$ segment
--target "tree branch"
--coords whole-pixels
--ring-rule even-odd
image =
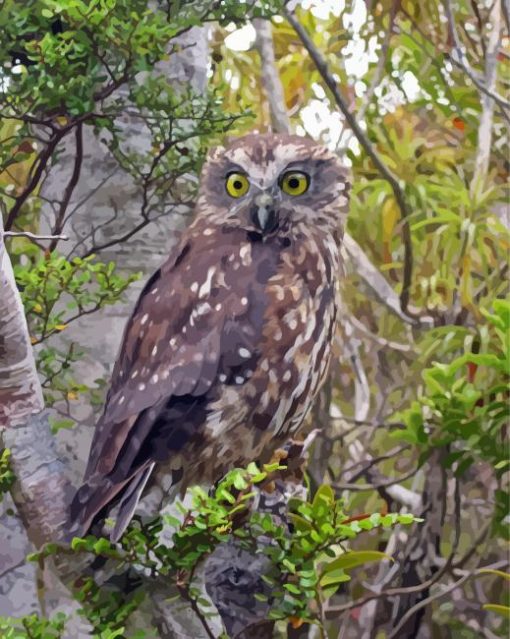
[[[452,584],[436,593],[429,596],[423,599],[406,611],[399,623],[388,637],[388,639],[395,639],[402,636],[401,634],[402,630],[408,621],[421,610],[432,602],[450,593],[459,587],[469,579],[482,574],[481,570],[494,569],[500,569],[508,566],[508,560],[503,560],[468,573]]]
[[[12,227],[24,203],[33,192],[37,186],[50,158],[51,158],[57,146],[66,134],[63,130],[54,133],[54,134],[45,147],[38,156],[32,166],[36,166],[33,174],[31,178],[21,194],[15,198],[15,202],[7,217],[5,224],[5,230],[9,231]]]
[[[494,100],[493,96],[497,78],[497,60],[501,31],[501,19],[500,2],[495,0],[489,14],[488,31],[488,38],[486,49],[484,82],[487,92],[481,94],[481,103],[482,111],[478,131],[478,139],[474,173],[471,185],[472,196],[484,182],[488,173],[491,148],[494,106]]]
[[[486,71],[485,82],[480,79],[477,74],[471,67],[463,51],[463,48],[458,36],[451,4],[451,0],[445,0],[445,11],[447,18],[449,31],[454,44],[454,49],[452,54],[448,56],[452,63],[459,68],[462,69],[484,96],[492,98],[502,109],[506,119],[508,120],[509,116],[506,112],[510,107],[510,102],[506,100],[495,91],[495,83],[491,82],[491,78],[487,78],[487,65],[493,66],[493,72],[495,75],[497,58],[492,63],[491,54],[489,51],[490,43],[488,44],[486,58]],[[497,38],[499,45],[500,21],[500,5],[498,0],[494,0],[492,8],[490,21],[497,20],[498,26],[497,31],[492,31],[489,37],[490,39]]]
[[[55,249],[58,242],[58,236],[62,231],[64,225],[67,209],[74,190],[79,180],[83,158],[83,123],[79,123],[75,129],[75,142],[76,146],[75,159],[72,175],[66,187],[56,218],[52,233],[55,237],[51,242],[48,250],[52,251]]]
[[[68,240],[69,238],[65,235],[61,234],[57,235],[41,235],[26,231],[14,232],[10,231],[6,231],[3,233],[3,237],[25,237],[29,239],[38,240],[52,240],[56,239],[61,240]]]
[[[21,298],[17,289],[10,260],[3,241],[2,218],[0,214],[0,298],[2,302],[2,312],[0,316],[0,428],[10,427],[22,423],[34,413],[41,411],[43,407],[42,393],[36,369]]]
[[[291,130],[290,123],[286,108],[283,88],[275,61],[274,47],[272,33],[272,26],[269,20],[257,18],[253,21],[253,25],[256,31],[256,38],[255,45],[259,53],[261,60],[261,78],[265,93],[269,104],[273,129],[277,133],[290,133]]]

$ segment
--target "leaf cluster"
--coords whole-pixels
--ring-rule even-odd
[[[278,464],[267,465],[261,470],[253,462],[245,469],[234,469],[209,493],[197,487],[192,489],[192,503],[189,509],[179,504],[180,516],[163,515],[149,522],[134,520],[117,546],[104,538],[87,537],[73,539],[71,546],[73,552],[92,554],[116,562],[118,574],[135,568],[137,574],[145,574],[146,587],[127,600],[114,593],[105,598],[105,593],[89,578],[82,584],[76,597],[83,603],[83,612],[96,628],[117,629],[124,626],[126,618],[140,602],[151,581],[173,584],[179,596],[206,610],[212,605],[202,594],[195,581],[197,568],[221,544],[233,539],[249,552],[265,554],[269,564],[263,578],[271,591],[255,593],[255,598],[270,603],[270,618],[298,620],[319,623],[319,609],[350,577],[350,572],[356,567],[389,558],[383,553],[375,551],[352,551],[347,544],[362,534],[378,527],[386,528],[418,521],[412,514],[364,514],[350,518],[344,511],[344,504],[327,484],[320,486],[311,500],[293,498],[284,517],[251,508],[257,493],[272,484],[284,467]],[[40,559],[60,551],[59,545],[51,544],[32,557]],[[170,538],[162,534],[164,527],[171,531]]]

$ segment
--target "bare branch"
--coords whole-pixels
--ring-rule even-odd
[[[510,102],[495,92],[495,79],[496,65],[497,59],[492,61],[491,42],[487,46],[485,79],[483,81],[471,67],[464,53],[456,28],[455,21],[451,4],[451,0],[445,0],[445,10],[448,21],[448,26],[454,45],[454,49],[452,54],[448,56],[452,63],[459,68],[462,69],[484,96],[492,98],[503,110],[507,120],[510,117],[504,112],[510,108]],[[493,30],[489,37],[490,40],[497,38],[499,46],[500,20],[500,4],[496,0],[493,4],[490,21],[492,25],[497,19],[497,30]],[[487,76],[488,67],[491,67],[491,77]],[[494,74],[494,83],[492,80],[492,74]]]
[[[24,422],[29,416],[42,410],[43,406],[42,392],[36,369],[21,298],[17,289],[10,260],[3,242],[2,218],[0,214],[0,298],[2,302],[2,312],[0,316],[0,427],[9,427]]]
[[[259,53],[261,60],[262,71],[261,76],[264,89],[270,108],[271,118],[273,125],[273,130],[278,133],[290,133],[291,128],[289,119],[286,108],[283,88],[279,75],[275,59],[271,21],[259,18],[252,21],[257,35],[255,45]]]
[[[5,230],[9,231],[12,227],[24,203],[37,187],[48,162],[53,155],[58,144],[64,137],[65,133],[61,131],[55,132],[45,148],[41,151],[32,165],[35,169],[31,178],[20,195],[15,198],[15,202],[7,217],[5,225]]]
[[[414,325],[419,322],[428,327],[434,323],[431,317],[420,317],[419,320],[414,316],[403,310],[398,296],[381,273],[373,264],[356,241],[350,235],[346,233],[343,239],[343,245],[349,261],[354,266],[354,272],[358,274],[368,286],[378,300],[386,306],[403,321],[409,324]]]
[[[485,569],[500,569],[507,566],[509,562],[507,560],[503,560],[472,572],[469,572],[452,584],[420,601],[412,607],[404,614],[399,623],[390,635],[388,635],[388,639],[395,639],[400,636],[402,629],[408,621],[422,609],[434,601],[445,596],[458,588],[469,579],[484,573],[480,572]]]
[[[56,235],[41,235],[26,231],[14,232],[8,231],[3,232],[3,237],[24,237],[35,240],[55,240],[53,239],[62,240],[66,240],[70,239],[65,235],[60,234]]]
[[[76,126],[75,133],[76,155],[72,175],[66,187],[63,198],[58,211],[52,233],[57,236],[61,233],[64,225],[67,209],[74,190],[79,180],[83,158],[83,123],[80,123]],[[52,240],[49,249],[50,251],[54,250],[58,242],[58,238],[56,237]]]
[[[497,74],[497,58],[501,37],[501,18],[500,3],[495,1],[489,15],[488,30],[488,39],[486,47],[484,83],[488,91],[481,94],[481,103],[482,111],[478,131],[478,140],[474,174],[471,185],[471,190],[473,194],[485,180],[489,166],[492,137],[494,102],[492,95],[496,86]]]
[[[510,0],[502,0],[502,9],[506,25],[507,31],[508,32],[510,32]]]

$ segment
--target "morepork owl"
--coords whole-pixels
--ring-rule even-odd
[[[177,481],[182,491],[189,485],[217,482],[230,468],[246,466],[250,461],[264,462],[300,427],[326,376],[337,314],[336,287],[340,271],[339,249],[348,203],[347,172],[333,153],[303,137],[278,135],[249,135],[210,153],[202,173],[195,218],[169,260],[149,279],[129,319],[113,374],[103,414],[96,427],[84,480],[71,505],[72,534],[85,535],[117,507],[116,525],[111,538],[118,539],[130,521],[141,495],[152,485],[169,486]]]

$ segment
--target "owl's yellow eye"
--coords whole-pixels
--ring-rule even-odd
[[[245,195],[249,189],[250,184],[248,178],[244,174],[236,172],[232,172],[227,176],[226,181],[226,189],[228,194],[232,197],[237,198],[241,197]]]
[[[284,193],[294,196],[299,196],[306,192],[309,186],[309,178],[307,174],[297,171],[288,171],[280,178],[280,186]]]

